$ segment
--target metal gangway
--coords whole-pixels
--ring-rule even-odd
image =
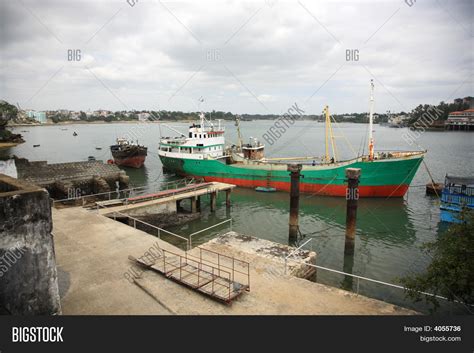
[[[196,255],[186,252],[183,255],[163,249],[160,257],[154,261],[148,258],[142,258],[138,259],[130,256],[129,259],[142,267],[160,274],[180,284],[218,301],[224,303],[229,304],[244,292],[250,290],[250,272],[249,263],[217,252],[200,247],[195,249]]]

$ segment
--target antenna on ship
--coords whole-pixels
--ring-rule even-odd
[[[204,101],[204,98],[201,96],[198,100],[198,108],[200,112],[199,115],[200,119],[200,123],[201,131],[204,131],[204,126],[205,116],[201,108],[201,103],[205,102]]]
[[[371,84],[370,99],[369,121],[369,140],[368,144],[369,154],[369,160],[373,161],[374,157],[374,151],[373,130],[373,122],[374,102],[374,84],[373,79],[371,79],[370,84]]]

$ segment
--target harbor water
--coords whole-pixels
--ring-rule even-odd
[[[439,200],[434,196],[425,196],[425,184],[429,181],[428,168],[436,182],[443,182],[446,174],[465,176],[474,175],[474,134],[468,132],[446,131],[433,131],[417,132],[416,144],[409,145],[402,136],[411,132],[405,128],[392,128],[374,125],[375,150],[415,150],[426,149],[425,165],[421,165],[405,197],[397,199],[359,199],[355,256],[344,256],[345,213],[346,200],[342,198],[322,197],[304,193],[300,200],[300,231],[308,238],[314,239],[304,247],[316,251],[318,265],[394,284],[402,276],[423,271],[430,262],[430,257],[421,248],[422,244],[433,240],[447,227],[439,221]],[[53,163],[87,160],[89,156],[105,161],[111,158],[109,147],[117,137],[129,137],[148,147],[148,155],[143,169],[124,168],[130,177],[131,186],[147,185],[152,190],[156,190],[160,183],[174,179],[173,175],[163,174],[157,151],[160,136],[175,136],[175,132],[158,123],[115,123],[110,124],[81,124],[17,127],[12,130],[23,135],[26,143],[0,152],[3,156],[14,155],[32,160],[44,160]],[[251,189],[236,188],[232,194],[232,207],[227,211],[222,203],[214,214],[210,212],[207,200],[202,201],[202,218],[168,230],[186,235],[232,217],[234,231],[282,243],[288,243],[288,227],[289,195],[283,192],[259,193]],[[324,124],[310,121],[298,121],[277,140],[265,147],[267,157],[324,156]],[[358,287],[361,294],[428,313],[428,307],[422,303],[414,304],[404,298],[403,290],[363,281],[351,280],[340,275],[318,270],[316,281],[356,291]],[[366,149],[367,124],[344,123],[334,127],[339,159],[352,158]],[[272,121],[241,121],[241,130],[245,141],[252,136],[266,143],[262,137],[272,125]],[[226,229],[222,227],[193,238],[193,246],[202,243]],[[236,128],[233,122],[225,122],[227,144],[236,143]],[[440,313],[467,313],[469,309],[459,305],[443,305]],[[189,123],[168,123],[174,128],[186,133]],[[224,202],[224,195],[220,195],[219,201]]]

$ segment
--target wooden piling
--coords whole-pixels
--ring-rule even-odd
[[[298,235],[299,223],[299,191],[300,173],[302,168],[302,164],[288,164],[287,169],[290,173],[291,182],[290,193],[290,205],[289,228],[289,242],[294,243],[297,239]]]
[[[200,212],[201,210],[201,197],[199,196],[197,196],[196,205],[197,211]]]
[[[195,197],[191,197],[191,211],[192,213],[196,213],[197,211],[197,198]]]
[[[346,211],[346,224],[345,245],[344,252],[346,255],[350,255],[354,254],[356,227],[357,210],[359,194],[358,189],[359,179],[361,172],[360,168],[347,168],[345,171],[347,179],[348,185],[346,191],[346,198],[347,202]]]
[[[231,192],[232,189],[228,189],[227,191],[226,189],[226,206],[227,208],[231,206],[230,198]]]
[[[214,212],[216,209],[216,199],[217,197],[216,192],[212,192],[210,195],[210,202],[211,212]]]

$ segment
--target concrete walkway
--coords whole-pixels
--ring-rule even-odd
[[[58,210],[53,208],[53,227],[56,261],[58,267],[60,291],[62,295],[61,302],[63,314],[134,314],[138,315],[151,314],[155,315],[164,314],[169,314],[169,311],[137,286],[128,282],[124,275],[131,265],[127,255],[140,256],[158,240],[152,236],[99,215],[90,212],[80,207]],[[160,242],[160,246],[166,246],[165,242]]]
[[[285,275],[281,272],[281,264],[272,263],[270,259],[243,252],[224,244],[210,243],[204,246],[250,262],[251,268],[251,290],[235,300],[230,307],[212,300],[150,271],[145,271],[137,281],[138,285],[131,284],[123,275],[131,266],[128,256],[140,257],[158,241],[159,247],[179,253],[183,251],[146,233],[81,208],[53,209],[53,219],[57,262],[60,270],[69,275],[70,285],[62,299],[62,309],[64,314],[204,314],[248,315],[265,314],[342,315],[349,314],[374,315],[409,315],[415,312],[406,309],[324,285]]]
[[[160,205],[178,201],[190,198],[198,197],[214,193],[230,191],[237,186],[230,184],[218,182],[210,182],[207,187],[198,189],[185,192],[180,191],[180,189],[176,189],[176,193],[169,196],[157,198],[152,200],[135,203],[131,203],[126,205],[115,206],[104,208],[99,208],[98,210],[99,214],[105,215],[110,214],[114,212],[127,212],[131,210],[144,208],[148,208],[152,206]],[[196,186],[200,186],[197,183]],[[98,204],[102,204],[99,201]]]

